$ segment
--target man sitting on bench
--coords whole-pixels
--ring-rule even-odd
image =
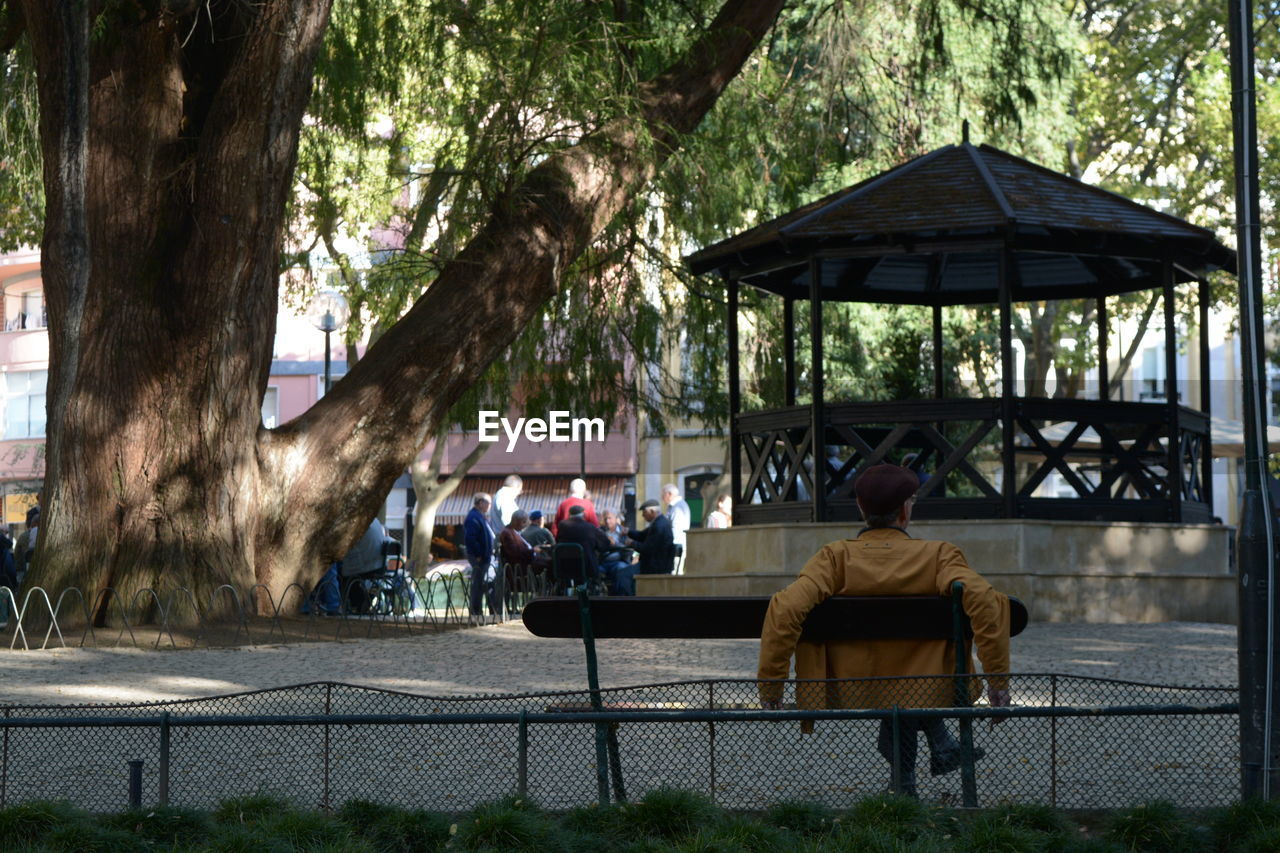
[[[947,675],[956,671],[954,642],[941,640],[830,640],[822,643],[800,642],[801,629],[810,610],[830,596],[950,595],[952,582],[964,583],[963,606],[971,622],[977,654],[986,673],[1009,673],[1010,606],[1008,597],[996,591],[967,564],[959,548],[947,542],[912,539],[906,531],[919,481],[914,472],[896,465],[880,464],[863,471],[853,489],[866,526],[856,538],[829,543],[806,563],[797,580],[772,597],[762,630],[758,669],[762,707],[779,710],[793,652],[797,679],[848,679],[899,676]],[[955,683],[949,677],[863,683],[797,684],[796,701],[800,708],[952,707],[955,703]],[[932,776],[948,773],[960,768],[960,746],[941,719],[923,720],[901,718],[898,723],[902,740],[898,745],[901,792],[916,796],[917,733],[924,732],[930,746]],[[1009,705],[1007,678],[987,676],[991,706]],[[877,751],[892,765],[894,757],[892,722],[882,719]],[[975,677],[970,688],[970,700],[982,689]],[[974,748],[974,758],[982,758],[982,751]]]

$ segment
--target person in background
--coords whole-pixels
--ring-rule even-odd
[[[481,492],[474,495],[472,508],[464,522],[464,543],[472,570],[470,588],[470,613],[473,617],[482,615],[482,597],[488,604],[490,612],[497,613],[494,589],[495,535],[488,518],[492,502],[489,494]]]
[[[6,532],[0,535],[0,587],[7,588],[8,592],[0,592],[0,630],[4,630],[8,627],[10,595],[14,597],[15,604],[18,587],[18,581],[16,573],[11,541]]]
[[[691,511],[686,501],[682,498],[680,488],[672,483],[664,485],[662,492],[662,502],[667,505],[666,516],[671,521],[674,550],[674,571],[677,575],[682,573],[684,554],[687,542],[687,533],[692,524]]]
[[[33,556],[37,540],[41,512],[39,506],[34,506],[27,511],[26,520],[27,528],[19,536],[14,548],[15,573],[19,584],[23,580],[31,558]]]
[[[601,557],[600,564],[601,574],[609,584],[611,593],[617,595],[634,595],[634,576],[637,570],[631,561],[631,553],[627,546],[626,528],[621,525],[618,513],[612,510],[606,510],[603,516],[602,531],[612,544],[609,550]]]
[[[523,490],[523,481],[519,475],[513,474],[505,478],[503,484],[494,494],[490,514],[490,523],[492,528],[500,530],[509,523],[514,512],[520,509],[517,499]]]
[[[534,510],[529,513],[529,525],[521,531],[521,535],[528,543],[536,548],[541,547],[548,552],[555,543],[555,538],[549,530],[544,526],[545,522],[544,513],[540,510]]]
[[[639,557],[638,574],[671,574],[674,570],[674,557],[672,527],[670,519],[661,514],[659,501],[650,499],[644,502],[640,509],[647,526],[643,531],[631,531],[629,543],[636,551]]]
[[[570,510],[574,505],[583,507],[586,520],[593,526],[598,526],[599,522],[594,505],[587,496],[587,488],[585,480],[581,478],[575,478],[569,484],[569,496],[559,504],[551,529],[552,533],[558,541],[560,537],[559,524],[568,518]]]
[[[574,585],[597,579],[599,572],[599,555],[610,548],[610,541],[595,523],[586,518],[585,506],[576,505],[570,508],[568,517],[560,525],[557,540],[557,569],[559,574],[555,582],[560,585],[570,583]],[[582,550],[581,559],[576,549],[558,549],[565,544],[578,544]]]
[[[709,529],[726,529],[732,526],[732,499],[728,493],[722,493],[717,498],[714,510],[706,517],[705,527]]]
[[[513,513],[510,521],[499,533],[499,552],[503,563],[511,566],[544,568],[550,565],[550,556],[542,553],[528,542],[520,533],[529,525],[528,514],[523,510],[518,510]]]

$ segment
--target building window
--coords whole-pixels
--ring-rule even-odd
[[[5,439],[14,439],[44,437],[46,429],[46,396],[47,370],[22,372],[13,372],[5,374],[6,400]]]
[[[277,427],[279,420],[279,404],[278,400],[279,394],[277,387],[271,386],[266,389],[262,405],[261,414],[263,426],[268,429],[273,429]]]
[[[10,331],[47,328],[47,311],[42,290],[33,290],[25,292],[5,295],[5,330]]]

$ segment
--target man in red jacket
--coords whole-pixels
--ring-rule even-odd
[[[586,496],[586,481],[580,478],[574,478],[569,485],[569,496],[559,504],[551,529],[552,533],[558,540],[560,536],[559,527],[560,523],[567,519],[571,508],[575,506],[583,506],[585,517],[590,524],[598,527],[599,523],[593,503]]]

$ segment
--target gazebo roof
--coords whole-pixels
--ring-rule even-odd
[[[1215,269],[1235,270],[1235,255],[1207,230],[986,145],[965,144],[949,145],[690,255],[686,260],[694,273],[718,272],[780,295],[807,298],[810,259],[821,258],[823,299],[920,304],[974,304],[997,302],[1000,259],[1006,245],[1012,252],[1009,283],[1013,301],[1100,296],[1162,287],[1161,262],[1171,261],[1178,281],[1188,281]]]

